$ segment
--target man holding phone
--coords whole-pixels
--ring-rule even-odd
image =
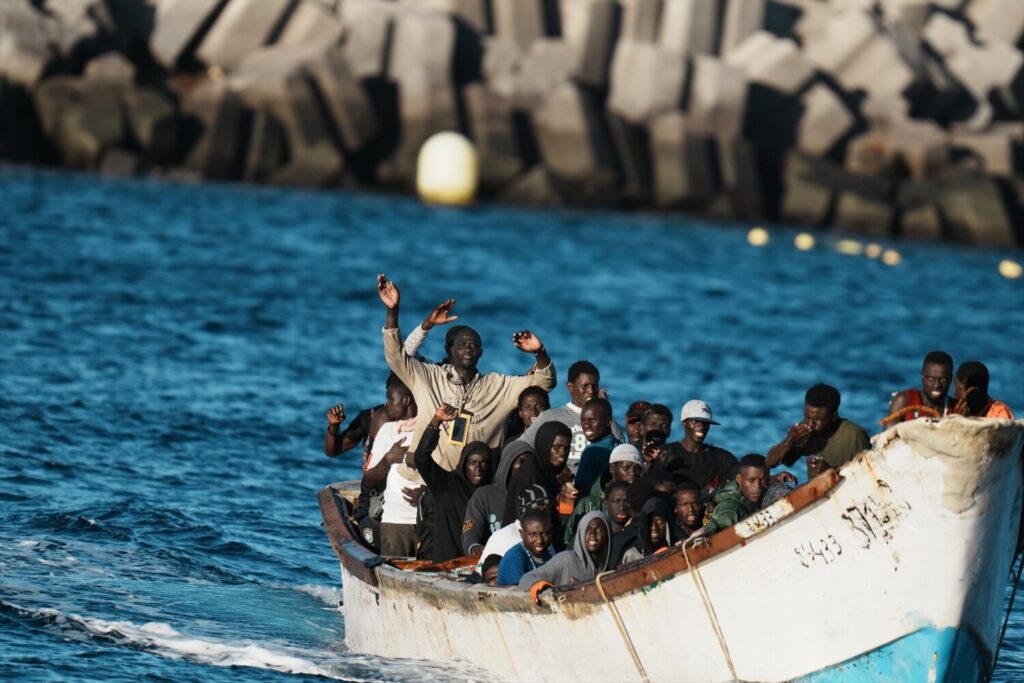
[[[406,353],[401,341],[398,326],[400,295],[397,286],[380,273],[377,283],[378,294],[387,311],[383,335],[385,359],[391,369],[411,390],[419,410],[413,443],[418,442],[432,415],[441,404],[448,404],[457,408],[459,418],[443,425],[447,433],[442,435],[434,459],[449,471],[457,466],[463,445],[470,441],[483,441],[493,450],[500,446],[508,413],[517,408],[519,395],[526,387],[536,385],[549,392],[555,385],[555,369],[540,339],[528,330],[517,331],[511,338],[517,349],[535,356],[535,364],[529,374],[516,376],[494,373],[480,374],[477,365],[483,352],[482,341],[478,333],[470,327],[460,325],[449,329],[445,339],[446,361],[440,365],[428,364]]]

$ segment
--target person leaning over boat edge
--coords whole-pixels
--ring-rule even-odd
[[[691,534],[690,538],[710,536],[743,520],[761,507],[761,501],[768,486],[768,467],[764,456],[757,454],[748,454],[739,460],[739,468],[734,480],[721,488],[716,497],[716,506],[711,519],[703,528]]]
[[[555,368],[540,339],[527,329],[513,333],[513,344],[521,351],[534,354],[535,362],[531,373],[520,376],[503,375],[498,373],[479,374],[477,364],[483,353],[481,338],[475,330],[464,325],[449,329],[445,342],[448,362],[440,366],[427,364],[407,354],[399,341],[399,315],[400,293],[396,285],[380,273],[377,282],[378,294],[387,311],[385,325],[382,331],[385,359],[392,371],[409,386],[420,410],[414,443],[418,443],[433,413],[442,404],[455,405],[460,418],[466,414],[464,439],[453,440],[451,428],[447,427],[449,438],[440,440],[435,458],[446,470],[453,470],[459,461],[462,444],[475,440],[484,442],[493,450],[500,446],[508,414],[516,407],[520,393],[528,386],[537,385],[549,392],[555,385]]]
[[[587,581],[610,568],[610,523],[604,512],[594,511],[584,516],[579,523],[573,548],[558,553],[544,565],[524,575],[518,584],[520,589],[529,591],[536,594],[546,586],[561,586],[573,583]]]
[[[769,469],[781,463],[791,467],[802,456],[808,456],[807,463],[808,478],[812,478],[829,468],[838,468],[853,458],[858,453],[871,447],[867,432],[857,424],[839,416],[838,411],[841,401],[840,392],[834,387],[824,384],[817,384],[806,390],[804,404],[804,419],[791,426],[782,440],[769,449],[766,460]]]
[[[948,394],[953,374],[953,358],[947,353],[940,350],[934,350],[926,354],[922,364],[921,377],[921,389],[911,388],[894,393],[888,408],[889,412],[885,424],[899,420],[910,421],[926,415],[944,416],[952,413],[956,402]]]
[[[521,542],[506,551],[500,562],[497,585],[502,586],[514,586],[518,584],[523,575],[542,566],[554,556],[555,551],[551,543],[552,535],[551,516],[544,510],[527,510],[519,520]]]
[[[989,372],[986,366],[979,361],[965,361],[957,370],[954,382],[954,393],[958,403],[958,407],[963,404],[963,414],[968,416],[996,418],[1014,419],[1014,414],[1007,404],[992,398],[988,393],[989,381]]]

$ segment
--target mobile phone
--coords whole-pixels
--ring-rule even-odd
[[[453,420],[449,438],[449,443],[457,446],[464,446],[468,439],[468,435],[471,421],[474,413],[464,410]]]

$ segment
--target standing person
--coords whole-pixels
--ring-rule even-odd
[[[527,386],[536,385],[548,391],[555,386],[554,367],[540,339],[527,329],[513,334],[513,342],[519,350],[536,356],[532,372],[519,377],[494,373],[480,375],[477,365],[483,351],[481,339],[474,329],[461,325],[450,328],[444,340],[448,361],[440,366],[427,364],[407,354],[399,341],[399,315],[400,293],[396,285],[381,274],[377,281],[378,294],[387,311],[383,337],[385,358],[392,371],[409,386],[419,410],[414,444],[420,440],[434,412],[441,405],[448,404],[456,407],[456,419],[445,423],[446,437],[438,440],[436,459],[446,470],[455,470],[459,460],[462,445],[471,441],[481,441],[493,450],[500,446],[507,416],[517,405],[519,395]]]
[[[516,474],[510,479],[503,516],[503,525],[511,524],[517,519],[516,502],[521,492],[527,488],[539,484],[545,490],[548,500],[554,504],[567,480],[566,463],[571,441],[571,433],[568,427],[559,422],[550,422],[541,426],[537,433],[536,444],[532,457],[525,459]],[[556,536],[561,527],[555,523]]]
[[[686,481],[678,485],[674,492],[674,539],[686,539],[702,528],[706,508],[700,488],[695,483]]]
[[[900,420],[910,421],[926,415],[941,416],[951,414],[956,404],[954,399],[948,395],[953,373],[953,360],[949,354],[939,350],[928,352],[924,359],[921,372],[921,389],[911,388],[894,393],[889,406],[889,413],[882,424],[886,424]]]
[[[702,489],[713,490],[734,479],[737,471],[738,462],[731,452],[706,442],[711,425],[720,425],[713,419],[711,409],[704,401],[693,399],[682,406],[680,417],[684,432],[683,440],[661,446],[654,468],[668,472],[677,478],[684,478],[694,482]]]
[[[640,449],[643,443],[643,419],[647,409],[651,406],[650,402],[639,400],[630,404],[627,410],[625,419],[626,425],[626,434],[628,442]]]
[[[499,567],[497,586],[513,586],[518,584],[523,575],[540,567],[552,558],[555,552],[551,542],[551,517],[546,511],[532,510],[526,512],[519,521],[521,542],[509,549],[502,558]]]
[[[454,419],[459,412],[452,406],[444,404],[436,409],[427,426],[413,456],[414,465],[434,497],[433,551],[432,558],[433,562],[442,562],[462,556],[461,534],[468,501],[476,489],[491,482],[491,460],[489,447],[484,442],[471,442],[463,448],[456,470],[449,472],[435,462],[432,455],[440,435],[440,424]]]
[[[957,400],[957,406],[962,407],[963,413],[968,416],[981,417],[1014,419],[1014,414],[1007,404],[992,398],[988,395],[989,381],[989,372],[986,366],[979,361],[965,361],[957,370],[954,383],[954,394]]]
[[[611,451],[622,443],[611,432],[612,419],[611,404],[604,398],[594,398],[587,402],[581,412],[581,423],[584,435],[588,443],[577,463],[573,463],[570,458],[568,465],[575,473],[574,486],[578,492],[587,493],[608,467]]]
[[[374,442],[368,468],[363,475],[362,488],[376,490],[384,487],[382,514],[380,526],[380,545],[381,555],[392,557],[414,557],[417,549],[416,519],[419,488],[423,486],[423,482],[416,473],[403,466],[404,461],[413,435],[417,410],[410,391],[397,377],[391,376],[388,381],[387,402],[383,411],[392,419],[381,427]]]
[[[768,486],[768,467],[764,456],[757,454],[747,454],[740,460],[738,472],[734,480],[723,487],[716,497],[716,506],[711,519],[705,527],[692,536],[709,536],[733,525],[760,509],[762,498]]]
[[[840,392],[834,387],[824,384],[816,384],[806,391],[804,405],[804,419],[790,427],[785,437],[768,451],[767,464],[770,469],[781,463],[791,467],[802,456],[808,456],[807,463],[808,479],[816,476],[828,468],[838,468],[850,460],[858,453],[870,448],[870,440],[865,430],[851,421],[840,417],[838,412],[841,401]]]
[[[520,438],[533,446],[538,430],[542,425],[552,421],[560,422],[571,430],[572,442],[568,460],[573,471],[589,441],[584,434],[581,422],[582,409],[589,400],[597,398],[600,385],[600,374],[596,366],[585,360],[578,360],[569,367],[567,387],[571,400],[563,406],[544,411],[523,434]],[[612,433],[620,443],[625,439],[620,427],[612,421],[610,429]]]
[[[596,478],[591,487],[588,494],[577,502],[566,526],[566,535],[564,539],[567,546],[571,541],[570,531],[575,529],[577,521],[590,511],[602,509],[602,504],[606,497],[610,486],[615,483],[631,484],[639,477],[642,470],[642,461],[639,451],[633,446],[629,444],[620,444],[611,451],[606,473],[608,477],[603,476]],[[614,527],[614,517],[612,519]]]
[[[533,456],[528,444],[519,440],[511,442],[504,448],[494,481],[490,484],[476,489],[469,501],[463,525],[462,538],[463,549],[466,555],[480,556],[489,537],[501,528],[509,482],[526,458]]]
[[[522,590],[543,590],[543,586],[559,586],[591,580],[599,574],[613,567],[609,566],[610,552],[610,522],[603,512],[595,511],[587,514],[580,520],[572,549],[560,552],[542,566],[524,575],[518,584]]]
[[[506,428],[505,445],[518,439],[533,423],[538,416],[543,412],[550,409],[550,398],[547,391],[538,386],[530,386],[523,390],[519,396],[516,410],[510,414]]]

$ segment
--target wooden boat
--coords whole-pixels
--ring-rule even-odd
[[[363,547],[347,516],[348,504],[334,485],[321,490],[319,500],[329,538],[341,562],[346,642],[354,651],[389,657],[468,662],[500,681],[725,681],[842,680],[975,681],[990,675],[1001,623],[1007,577],[1014,557],[1021,517],[1023,421],[951,418],[904,422],[875,437],[873,446],[837,471],[827,471],[751,517],[713,536],[707,544],[663,552],[589,581],[542,593],[537,605],[525,591],[471,584],[452,572],[390,564]]]

